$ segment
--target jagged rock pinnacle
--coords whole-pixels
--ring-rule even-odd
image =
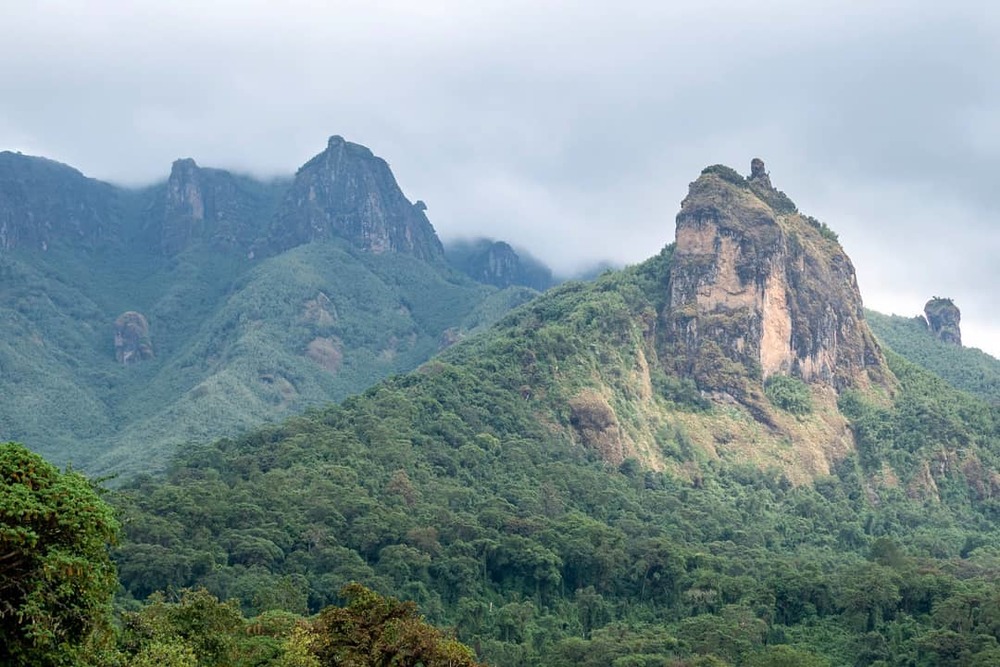
[[[960,346],[962,345],[961,338],[960,322],[961,314],[959,309],[950,298],[933,297],[925,306],[924,312],[931,330],[938,339],[945,343]]]
[[[751,173],[748,179],[749,181],[758,183],[770,189],[773,189],[769,176],[765,168],[765,164],[763,160],[759,158],[753,158],[751,162]]]

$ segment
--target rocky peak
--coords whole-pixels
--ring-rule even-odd
[[[751,162],[751,173],[748,180],[751,183],[757,184],[770,190],[774,189],[772,185],[763,160],[759,158],[753,158]]]
[[[121,219],[116,192],[112,186],[86,177],[78,171],[68,166],[51,160],[5,151],[0,153],[0,249],[27,248],[46,251],[52,243],[66,242],[79,246],[94,246],[104,242],[115,241],[120,230]]]
[[[326,149],[301,167],[277,214],[269,234],[269,245],[278,251],[313,241],[339,238],[367,251],[378,253],[389,252],[411,254],[426,260],[436,260],[443,257],[443,248],[424,212],[426,208],[423,202],[411,203],[402,193],[387,163],[363,146],[346,141],[338,134],[329,139]]]
[[[508,286],[517,282],[520,265],[520,258],[510,245],[501,241],[490,243],[482,257],[481,276],[482,281],[501,286]]]
[[[154,212],[153,222],[160,246],[166,254],[177,254],[197,242],[206,242],[218,248],[247,252],[261,235],[274,209],[272,189],[282,187],[280,183],[263,183],[219,169],[202,168],[190,157],[173,162],[158,211]]]
[[[771,375],[786,374],[839,389],[876,382],[887,382],[888,373],[882,353],[866,324],[853,266],[833,234],[824,224],[799,214],[789,199],[771,186],[762,161],[754,159],[749,180],[721,164],[705,169],[689,190],[676,221],[676,243],[671,264],[668,301],[662,315],[666,325],[666,360],[678,371],[694,379],[703,391],[726,392],[743,401],[753,392],[753,387]]]
[[[928,324],[933,334],[940,340],[945,343],[958,346],[962,346],[960,324],[961,314],[959,309],[950,298],[934,297],[926,303],[924,311]]]

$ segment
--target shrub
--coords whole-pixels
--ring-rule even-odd
[[[717,164],[706,167],[702,170],[701,174],[714,174],[726,181],[737,186],[745,188],[749,187],[746,179],[735,170],[725,165]]]
[[[811,413],[812,409],[812,403],[809,389],[805,382],[797,378],[784,375],[774,375],[767,379],[764,385],[765,394],[773,405],[792,414],[803,415]]]
[[[829,227],[826,224],[811,216],[804,216],[805,220],[818,231],[823,238],[836,242],[839,242],[839,236]]]

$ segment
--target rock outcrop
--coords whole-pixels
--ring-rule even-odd
[[[114,325],[114,344],[116,360],[124,366],[133,365],[145,360],[152,359],[154,354],[149,332],[149,325],[144,315],[134,311],[127,311],[116,319]]]
[[[199,167],[193,159],[188,158],[175,161],[163,192],[159,213],[154,216],[154,223],[158,228],[155,234],[162,249],[168,255],[175,254],[202,240],[219,249],[249,252],[253,245],[265,232],[267,224],[275,210],[275,192],[285,188],[287,183],[276,182],[266,183],[235,175],[223,170]]]
[[[356,247],[375,253],[404,253],[432,262],[443,258],[443,248],[424,212],[424,202],[411,203],[403,194],[385,161],[377,157],[366,147],[346,141],[339,135],[329,139],[327,148],[300,168],[272,224],[268,240],[269,248],[280,251],[316,240],[344,239]]]
[[[959,308],[948,298],[934,297],[925,304],[924,313],[931,331],[938,339],[945,343],[958,346],[962,346],[960,324],[961,314]]]
[[[686,377],[692,377],[704,392],[725,392],[745,402],[762,381],[773,374],[789,374],[808,382],[828,384],[838,390],[854,386],[889,382],[883,355],[865,321],[853,265],[827,226],[798,213],[790,199],[772,187],[762,161],[754,159],[749,179],[724,166],[708,167],[692,185],[677,217],[676,242],[670,272],[668,302],[661,315],[666,329],[665,362]]]
[[[70,243],[77,247],[93,247],[105,242],[115,242],[120,232],[121,220],[116,189],[112,186],[86,177],[75,169],[51,160],[6,151],[0,153],[0,249],[8,250],[15,248],[47,250],[50,245],[61,242]]]

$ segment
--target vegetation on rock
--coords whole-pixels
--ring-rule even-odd
[[[794,377],[782,375],[776,375],[767,379],[764,384],[765,394],[774,405],[792,414],[802,415],[812,412],[812,401],[808,385]]]

